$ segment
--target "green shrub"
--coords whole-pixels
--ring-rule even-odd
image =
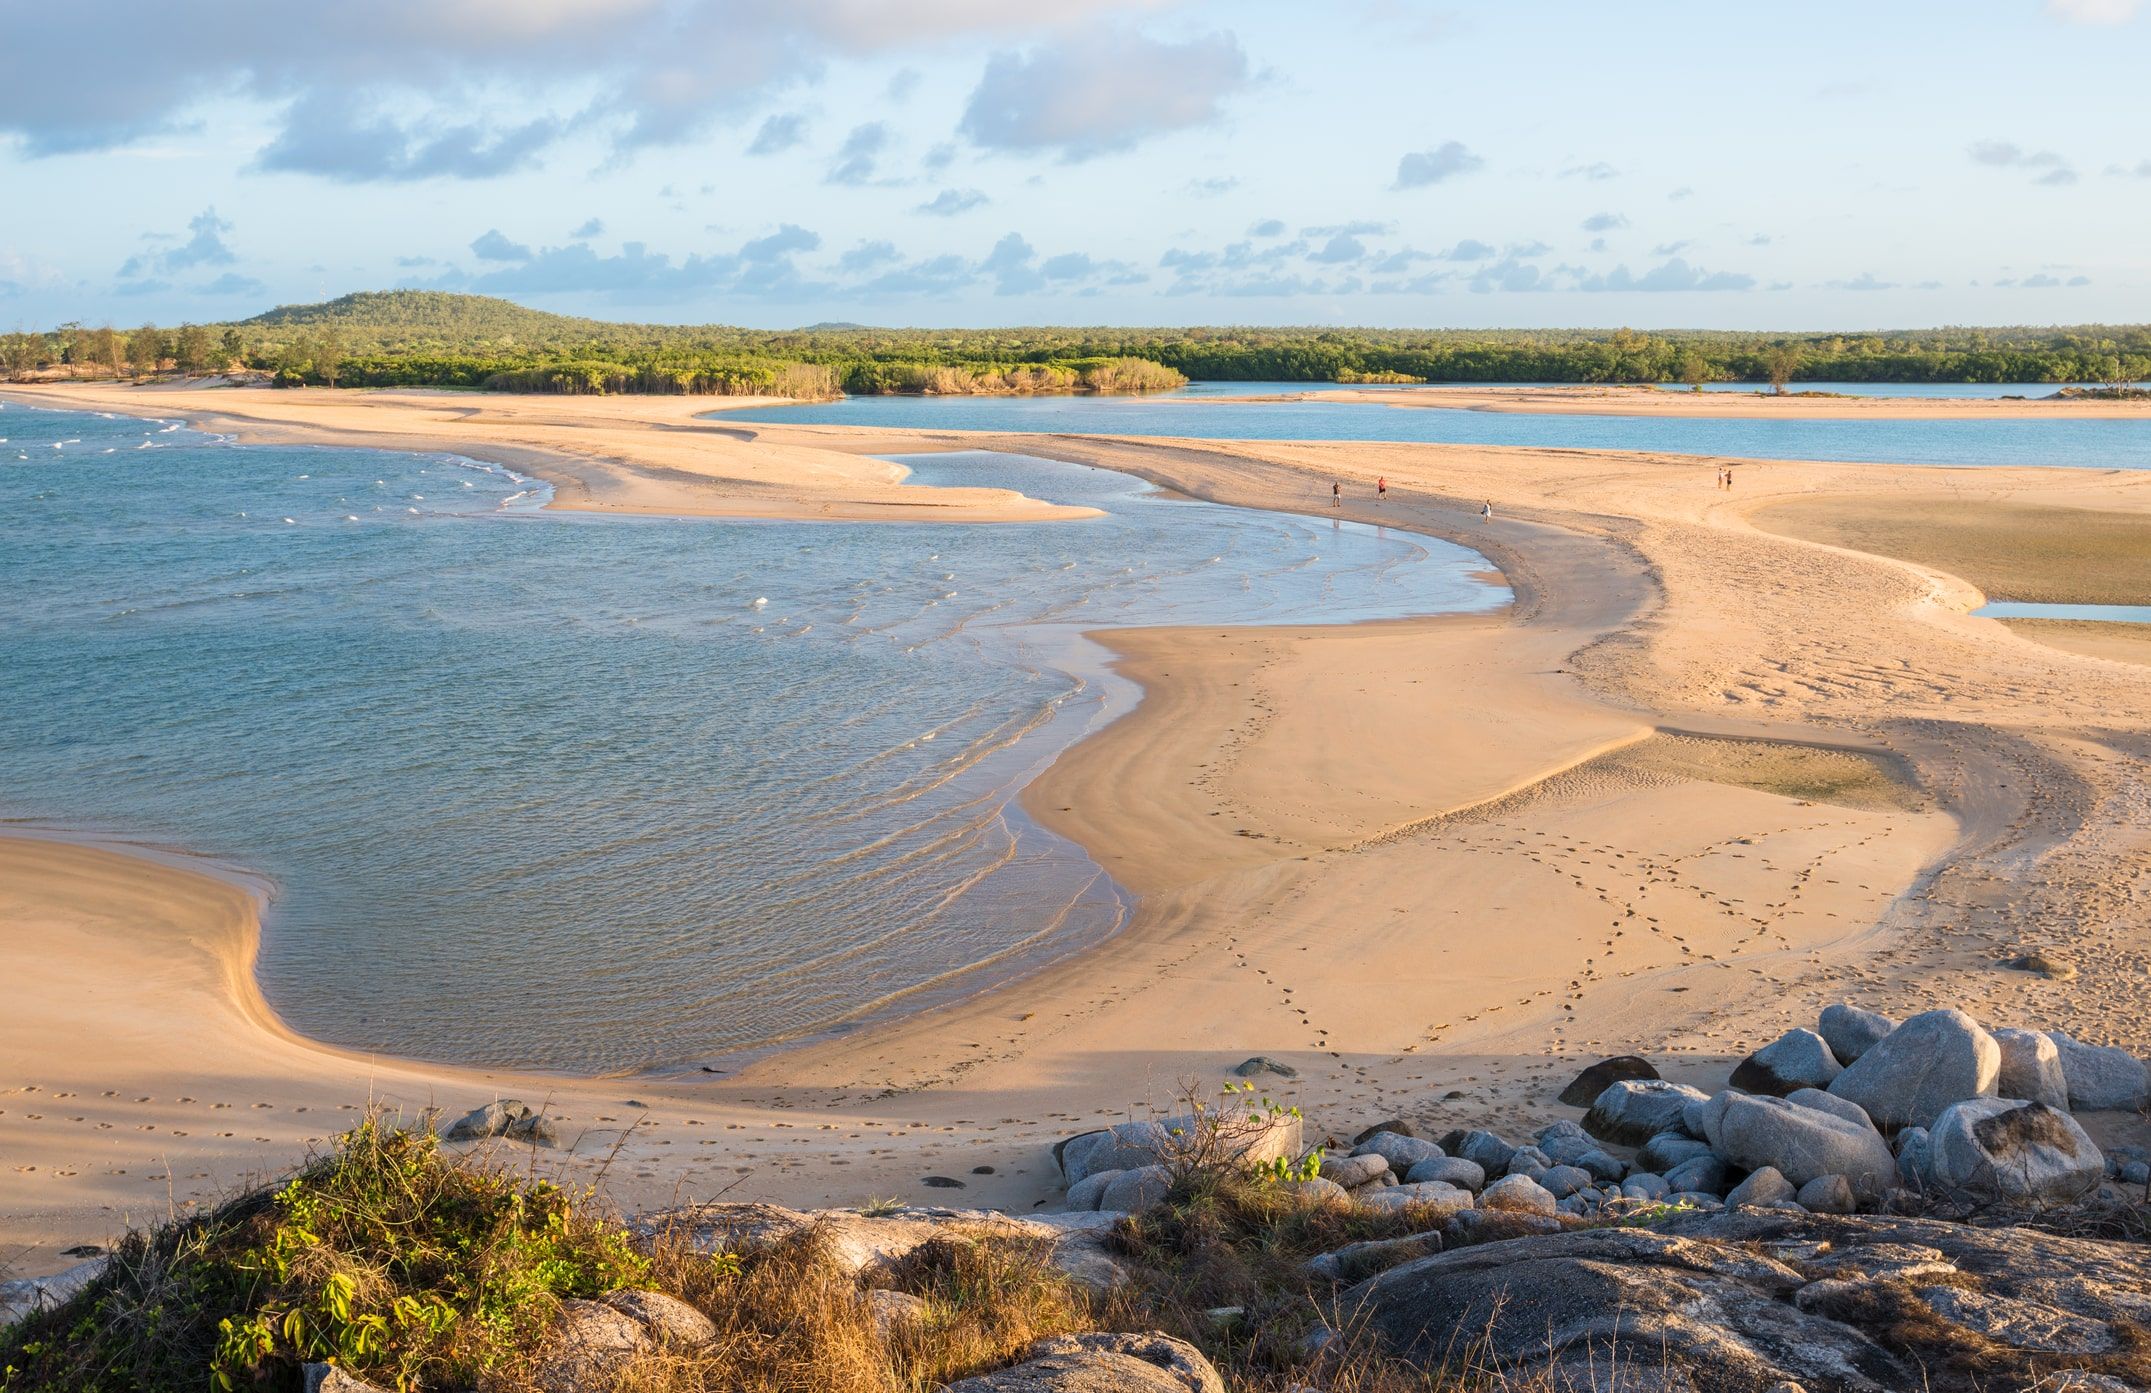
[[[593,1217],[579,1196],[491,1165],[443,1157],[433,1137],[370,1120],[340,1139],[338,1149],[274,1191],[256,1192],[208,1216],[124,1241],[106,1274],[73,1301],[10,1332],[5,1388],[100,1393],[291,1388],[302,1362],[330,1360],[386,1387],[404,1390],[468,1387],[501,1379],[528,1362],[557,1315],[558,1298],[591,1296],[646,1280],[648,1264],[619,1224]]]

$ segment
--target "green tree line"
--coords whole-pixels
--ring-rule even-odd
[[[67,323],[50,330],[0,335],[0,371],[10,376],[135,376],[251,369],[290,384],[606,393],[770,394],[801,397],[896,392],[941,394],[1159,390],[1189,379],[1306,382],[1798,383],[1822,381],[1928,383],[2129,383],[2151,378],[2151,326],[1959,327],[1892,332],[1790,334],[1724,331],[1424,330],[1283,327],[902,329],[836,324],[787,331],[609,322],[550,314],[493,298],[418,291],[365,292],[314,305],[288,306],[235,323],[124,330]]]

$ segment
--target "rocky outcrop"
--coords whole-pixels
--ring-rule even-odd
[[[2038,1102],[2059,1110],[2067,1110],[2069,1106],[2068,1091],[2058,1049],[2050,1037],[2038,1031],[2004,1028],[1991,1032],[2002,1054],[1997,1086],[1997,1097]]]
[[[1161,1333],[1129,1334],[1099,1332],[1050,1338],[1028,1348],[1021,1363],[948,1385],[944,1393],[1224,1393],[1224,1383],[1214,1367],[1192,1346]]]
[[[1746,1058],[1734,1071],[1729,1081],[1732,1088],[1754,1093],[1784,1096],[1800,1089],[1825,1089],[1844,1069],[1822,1037],[1814,1031],[1795,1028]]]
[[[1344,1284],[1355,1283],[1398,1264],[1443,1251],[1443,1238],[1438,1230],[1386,1239],[1363,1241],[1318,1255],[1304,1264],[1310,1274],[1323,1280]]]
[[[1401,1175],[1421,1161],[1443,1157],[1445,1153],[1436,1143],[1387,1131],[1373,1133],[1357,1144],[1351,1154],[1355,1156],[1375,1155],[1383,1158],[1394,1173]]]
[[[2100,1150],[2070,1115],[2041,1103],[1996,1098],[1972,1100],[1952,1106],[1936,1122],[1925,1141],[1926,1179],[1937,1194],[1981,1202],[2016,1200],[2057,1203],[2078,1201],[2101,1184],[2107,1170]]]
[[[358,1378],[341,1369],[325,1363],[307,1363],[302,1370],[302,1385],[305,1393],[386,1393],[376,1385]]]
[[[587,1389],[606,1386],[639,1357],[659,1351],[690,1353],[707,1347],[716,1337],[715,1327],[707,1317],[680,1299],[654,1291],[620,1290],[594,1301],[571,1299],[561,1302],[561,1319],[548,1352],[534,1374],[535,1385],[548,1393],[581,1393]]]
[[[533,1145],[553,1145],[557,1139],[554,1127],[539,1111],[518,1100],[508,1099],[490,1102],[469,1112],[452,1124],[442,1135],[445,1140],[453,1142],[468,1142],[500,1137],[527,1142]]]
[[[1888,1393],[1915,1388],[2139,1388],[2151,1372],[2137,1331],[2151,1318],[2151,1253],[2142,1247],[2067,1239],[2021,1229],[1983,1229],[1931,1220],[1811,1215],[1781,1208],[1676,1217],[1651,1229],[1595,1229],[1461,1248],[1401,1264],[1343,1292],[1338,1317],[1386,1351],[1432,1370],[1464,1359],[1533,1387],[1750,1393],[1796,1386],[1806,1393]],[[2069,1384],[2059,1376],[2069,1370],[2110,1380]]]
[[[1608,1086],[1594,1101],[1582,1124],[1583,1130],[1599,1140],[1622,1145],[1639,1145],[1658,1133],[1678,1130],[1683,1110],[1688,1104],[1703,1101],[1709,1096],[1696,1089],[1662,1080],[1623,1080]]]
[[[1102,1294],[1126,1280],[1123,1267],[1103,1246],[1101,1235],[1123,1216],[1118,1212],[1075,1213],[1017,1217],[990,1211],[908,1208],[884,1215],[845,1210],[802,1211],[755,1203],[710,1203],[651,1213],[635,1223],[644,1236],[667,1235],[707,1254],[751,1251],[812,1232],[838,1269],[858,1277],[874,1277],[892,1272],[907,1254],[933,1240],[959,1234],[1051,1242],[1050,1263],[1077,1283]]]
[[[1860,1104],[1877,1126],[1892,1132],[1905,1126],[1929,1126],[1948,1106],[1971,1098],[1996,1096],[2001,1058],[1999,1046],[1978,1022],[1959,1010],[1928,1011],[1912,1017],[1866,1051],[1830,1083],[1827,1092]]]
[[[1624,1055],[1601,1060],[1585,1068],[1558,1094],[1558,1101],[1567,1106],[1588,1107],[1612,1083],[1629,1080],[1655,1080],[1661,1076],[1648,1059],[1633,1055]]]
[[[1823,1009],[1817,1029],[1841,1065],[1849,1066],[1897,1028],[1897,1022],[1887,1016],[1839,1002]]]
[[[2122,1049],[2082,1044],[2061,1030],[2047,1033],[2056,1047],[2067,1091],[2069,1109],[2083,1111],[2142,1108],[2146,1104],[2147,1074],[2144,1062]]]
[[[0,1283],[0,1327],[5,1327],[39,1312],[57,1307],[81,1291],[105,1271],[110,1259],[101,1255],[46,1277],[16,1279]]]
[[[1714,1096],[1702,1110],[1701,1121],[1713,1151],[1719,1159],[1746,1170],[1774,1167],[1794,1188],[1826,1175],[1843,1175],[1859,1199],[1872,1204],[1891,1187],[1897,1165],[1889,1146],[1873,1128],[1840,1115],[1777,1098],[1727,1091]]]

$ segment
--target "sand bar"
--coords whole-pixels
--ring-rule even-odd
[[[0,387],[0,401],[175,419],[252,444],[324,445],[451,453],[509,466],[546,480],[555,490],[551,508],[605,513],[783,519],[969,522],[1068,520],[1094,515],[1093,509],[1046,503],[1000,488],[931,488],[904,484],[905,467],[853,453],[765,445],[751,450],[739,430],[702,418],[717,407],[783,404],[775,398],[521,396],[433,390],[359,391],[248,388],[178,389],[105,383]]]
[[[1457,1124],[1557,1115],[1549,1096],[1587,1056],[1640,1048],[1678,1077],[1721,1078],[1729,1057],[1842,996],[1898,1012],[1943,1003],[2143,1048],[2151,1041],[2150,965],[2135,909],[2151,826],[2136,810],[2151,744],[2151,668],[2060,651],[1970,613],[1979,587],[1928,564],[1765,531],[1750,516],[1763,504],[1818,498],[1901,503],[1912,518],[2032,504],[2144,516],[2151,474],[1753,462],[1718,490],[1712,462],[1635,453],[1399,445],[1174,441],[758,426],[735,437],[744,459],[994,447],[1126,469],[1194,497],[1319,514],[1338,478],[1352,517],[1463,540],[1495,561],[1518,595],[1509,613],[1338,628],[1142,630],[1102,636],[1150,693],[1134,714],[1069,753],[1027,792],[1027,807],[1081,841],[1143,898],[1134,927],[1101,949],[978,997],[710,1079],[558,1080],[363,1061],[301,1041],[244,1010],[230,948],[246,907],[159,862],[97,862],[52,841],[9,844],[0,918],[9,955],[0,1004],[0,1241],[25,1270],[61,1265],[56,1249],[291,1161],[369,1096],[460,1111],[499,1091],[555,1104],[579,1168],[633,1127],[606,1182],[629,1205],[682,1195],[855,1203],[872,1195],[1029,1208],[1054,1194],[1045,1145],[1080,1127],[1140,1112],[1258,1052],[1292,1062],[1309,1114],[1347,1127],[1396,1110]],[[2027,939],[2076,960],[2083,976],[2064,986],[1998,964]],[[961,1193],[924,1187],[934,1174],[963,1179]]]
[[[1320,400],[1501,413],[1606,415],[1732,419],[1861,420],[1896,419],[1967,420],[2040,419],[2151,419],[2151,401],[2047,397],[2058,387],[2034,386],[2021,398],[1806,394],[1797,382],[1781,397],[1760,386],[1752,391],[1706,391],[1627,385],[1467,386],[1382,387],[1218,400]]]

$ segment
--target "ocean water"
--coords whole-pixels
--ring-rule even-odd
[[[973,454],[915,460],[921,480],[996,484],[1108,510],[1099,520],[1002,526],[729,522],[539,512],[546,490],[512,472],[437,455],[234,445],[158,423],[6,407],[0,420],[0,816],[17,827],[58,828],[188,848],[270,876],[277,886],[259,968],[266,995],[296,1028],[339,1044],[431,1059],[588,1072],[694,1067],[963,991],[1111,934],[1128,914],[1127,897],[1075,846],[1027,821],[1013,794],[1061,750],[1135,699],[1082,629],[1153,623],[1333,622],[1499,606],[1508,593],[1471,577],[1486,562],[1463,548],[1369,527],[1165,499],[1128,475],[1013,456]]]
[[[1250,402],[1227,400],[1259,390],[1300,391],[1311,384],[1197,384],[1183,391],[1149,396],[938,397],[863,396],[833,402],[723,411],[722,419],[739,423],[836,424],[911,429],[1178,436],[1195,438],[1428,442],[1547,448],[1644,450],[1703,456],[1941,465],[2029,465],[2151,469],[2151,420],[1742,420],[1484,412],[1342,401]]]

